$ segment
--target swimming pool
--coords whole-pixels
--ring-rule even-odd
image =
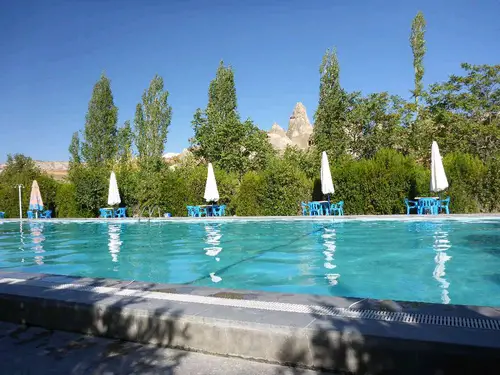
[[[0,222],[0,266],[1,270],[111,278],[225,288],[396,300],[492,306],[500,306],[500,218],[478,218],[465,220],[331,220],[201,220],[141,222],[133,221],[110,221]]]

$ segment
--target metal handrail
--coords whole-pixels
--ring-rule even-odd
[[[161,211],[160,206],[156,205],[152,206],[144,206],[140,212],[139,218],[139,222],[141,218],[146,217],[144,216],[143,215],[146,210],[147,210],[149,215],[147,219],[151,219],[152,218],[155,211],[159,212],[158,213],[158,217],[161,217]]]

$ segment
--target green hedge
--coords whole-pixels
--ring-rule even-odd
[[[64,218],[79,217],[80,215],[76,201],[76,189],[74,183],[61,183],[57,188],[55,200],[56,208],[55,216],[59,217]]]
[[[18,217],[17,189],[12,188],[18,181],[29,187],[33,178],[37,179],[46,206],[52,209],[58,217],[97,217],[99,207],[106,206],[110,170],[115,169],[123,205],[127,207],[129,216],[140,213],[144,207],[159,207],[162,213],[169,212],[175,216],[186,216],[186,205],[204,204],[203,197],[207,172],[207,166],[192,164],[171,168],[165,165],[160,171],[152,172],[141,171],[131,165],[108,167],[87,167],[80,165],[71,169],[68,182],[60,183],[42,173],[19,156],[0,180],[0,211],[6,211],[8,217]],[[264,170],[247,172],[243,177],[215,168],[221,204],[227,204],[227,214],[242,216],[271,215],[295,215],[300,213],[300,202],[323,199],[319,178],[319,155],[293,150],[285,153],[284,157],[271,159]],[[345,214],[400,214],[405,212],[404,197],[429,196],[430,173],[429,167],[418,164],[410,157],[388,149],[379,151],[372,159],[355,160],[347,159],[330,163],[336,192],[330,199],[335,202],[345,201]],[[483,162],[477,157],[461,153],[449,153],[443,159],[450,187],[441,195],[451,197],[450,209],[454,213],[500,212],[500,157],[493,157]],[[25,188],[23,192],[23,212],[27,209],[30,188]]]

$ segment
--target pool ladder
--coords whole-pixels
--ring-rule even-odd
[[[153,213],[154,214],[156,210],[160,219],[161,217],[161,210],[159,206],[155,205],[156,206],[146,206],[141,209],[139,217],[139,222],[142,218],[146,218],[149,220],[153,217]],[[144,212],[146,211],[146,209],[149,215],[148,217],[144,216]]]

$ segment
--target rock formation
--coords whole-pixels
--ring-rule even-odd
[[[287,132],[277,124],[275,122],[268,133],[269,141],[276,150],[283,151],[288,146],[296,146],[300,149],[305,150],[309,147],[309,142],[313,131],[313,127],[309,121],[305,106],[299,102],[296,105],[290,117]]]
[[[290,117],[287,135],[299,148],[303,149],[307,149],[309,146],[309,141],[313,131],[313,128],[308,118],[305,106],[300,102],[296,104],[296,105],[291,116]]]
[[[284,151],[287,146],[293,146],[294,144],[291,139],[288,138],[284,129],[280,127],[277,123],[274,123],[271,129],[268,133],[269,141],[274,148],[279,151]]]

